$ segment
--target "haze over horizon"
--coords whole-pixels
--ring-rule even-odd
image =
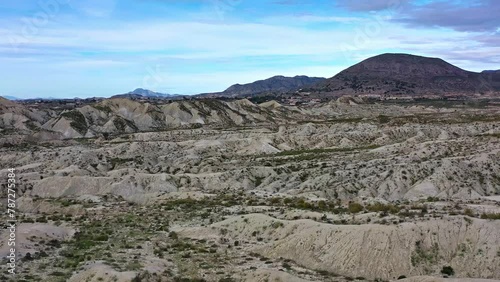
[[[500,69],[500,2],[492,0],[446,1],[403,0],[337,1],[269,0],[250,1],[240,0],[198,0],[180,1],[158,0],[42,0],[28,2],[12,1],[0,3],[0,58],[1,70],[0,95],[13,96],[21,98],[49,97],[64,98],[101,96],[106,97],[140,88],[144,88],[163,93],[186,94],[221,91],[234,83],[247,83],[277,75],[293,76],[300,75],[330,77],[349,66],[369,57],[383,53],[406,53],[441,58],[463,69],[480,72],[489,69]]]

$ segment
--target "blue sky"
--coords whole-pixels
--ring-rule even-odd
[[[371,56],[387,52],[401,52],[442,58],[462,68],[475,71],[487,69],[500,69],[500,1],[492,0],[419,1],[405,0],[317,0],[182,0],[20,0],[0,2],[0,94],[24,98],[43,97],[80,97],[107,96],[127,92],[139,87],[166,93],[190,94],[220,91],[235,83],[245,83],[278,75],[302,75],[330,77],[349,66]]]

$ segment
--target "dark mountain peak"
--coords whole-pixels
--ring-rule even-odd
[[[369,58],[351,67],[339,74],[352,73],[368,74],[372,76],[387,76],[389,75],[397,77],[424,77],[444,75],[453,75],[466,76],[468,72],[461,69],[439,58],[433,58],[407,54],[391,53],[387,53]]]
[[[440,58],[434,57],[429,57],[411,54],[403,53],[381,53],[383,54],[376,55],[371,57],[365,60],[387,59],[388,60],[436,60],[445,61]]]
[[[483,93],[493,91],[496,87],[486,83],[482,74],[464,70],[449,63],[439,58],[426,57],[408,54],[394,53],[386,53],[365,59],[361,62],[350,67],[331,78],[314,86],[313,90],[320,92],[327,92],[334,95],[370,94],[389,95],[413,95],[460,94]]]
[[[449,67],[459,69],[459,68],[447,62],[440,58],[422,56],[409,54],[399,53],[383,53],[385,54],[378,55],[367,59],[361,63],[367,64],[365,63],[396,64],[423,65],[431,65],[443,67]]]

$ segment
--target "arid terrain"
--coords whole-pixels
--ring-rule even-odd
[[[2,99],[0,108],[2,177],[6,178],[8,168],[16,168],[18,180],[18,224],[17,237],[21,258],[16,281],[364,281],[439,281],[444,277],[453,277],[445,281],[479,281],[500,280],[500,106],[496,100],[452,101],[428,101],[424,103],[368,102],[360,98],[344,97],[329,102],[300,107],[284,106],[272,101],[257,105],[247,100],[194,100],[155,104],[142,103],[123,99],[109,99],[68,109],[19,104]],[[4,239],[0,248],[2,258],[8,253]],[[1,281],[14,281],[11,277],[2,276]]]

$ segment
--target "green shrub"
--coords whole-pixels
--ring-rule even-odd
[[[95,237],[95,241],[108,241],[109,238],[108,235],[104,234],[101,234]]]
[[[364,208],[363,205],[362,205],[358,203],[354,202],[349,204],[348,209],[350,213],[358,213],[362,211],[363,211]]]
[[[372,204],[367,206],[366,209],[371,212],[383,212],[387,213],[396,214],[400,211],[400,208],[394,205],[390,204],[384,204],[380,203],[376,202],[378,203]]]
[[[467,208],[464,210],[464,215],[471,217],[474,217],[475,215],[473,211],[471,209]]]
[[[273,222],[272,225],[272,227],[276,229],[284,226],[283,222]]]
[[[174,239],[174,240],[178,239],[178,234],[176,232],[172,231],[169,233],[169,238]]]
[[[450,266],[444,266],[441,271],[442,274],[449,276],[453,276],[455,274],[454,269]]]
[[[500,220],[500,213],[484,213],[481,215],[481,219]]]

